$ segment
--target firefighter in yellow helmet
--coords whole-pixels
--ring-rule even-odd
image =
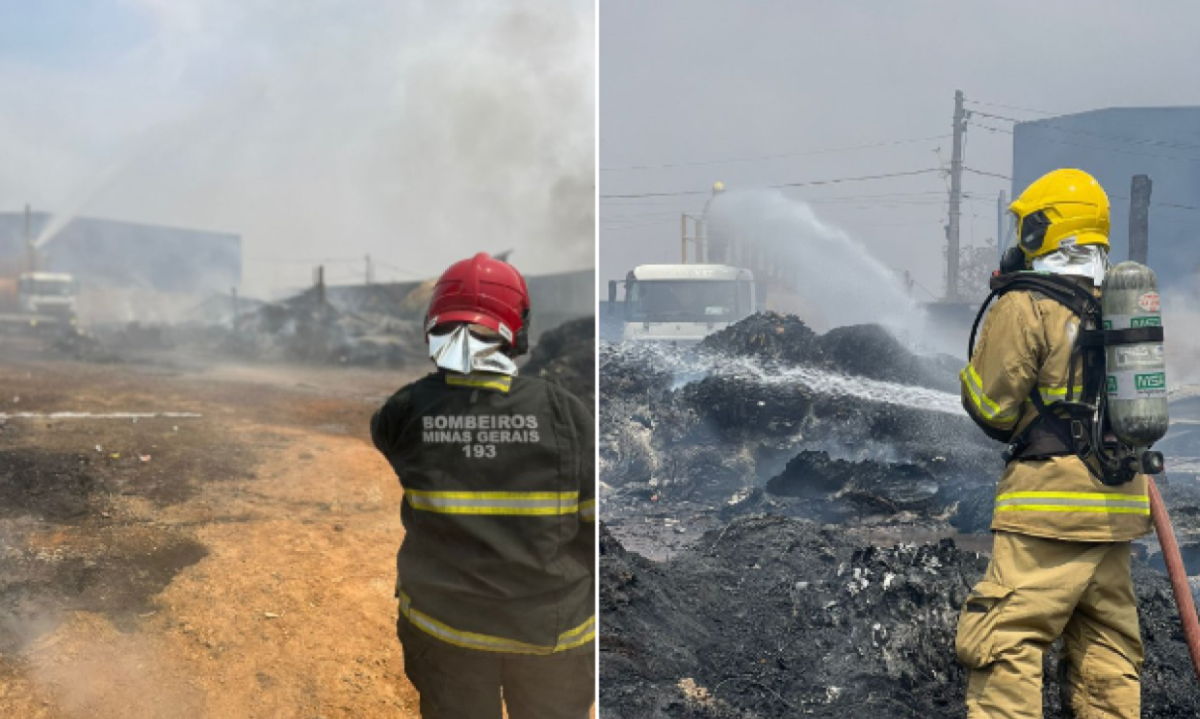
[[[1081,395],[1082,364],[1072,350],[1079,335],[1079,317],[1066,305],[1035,291],[1019,289],[1002,294],[985,318],[977,346],[960,376],[963,405],[973,420],[989,437],[1009,443],[1006,466],[997,490],[992,525],[994,544],[989,568],[962,606],[956,640],[957,657],[970,670],[966,698],[969,719],[1041,718],[1043,652],[1058,636],[1064,639],[1062,692],[1077,717],[1140,717],[1140,676],[1143,654],[1130,571],[1130,541],[1150,530],[1150,516],[1145,476],[1115,486],[1101,482],[1072,448],[1070,423],[1056,419],[1053,405]],[[1108,265],[1109,199],[1092,176],[1076,169],[1060,169],[1041,177],[1010,205],[1018,232],[1005,269],[1030,270],[1062,276],[1098,295]]]

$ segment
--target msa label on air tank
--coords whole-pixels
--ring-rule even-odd
[[[1110,399],[1123,400],[1131,400],[1165,398],[1167,394],[1165,372],[1138,372],[1134,370],[1110,372],[1107,377],[1107,392]]]
[[[1115,315],[1105,316],[1103,323],[1103,329],[1107,330],[1150,327],[1162,327],[1161,315]]]

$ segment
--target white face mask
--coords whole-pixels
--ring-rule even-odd
[[[1088,245],[1063,245],[1056,251],[1034,259],[1032,263],[1032,270],[1092,278],[1095,287],[1102,286],[1105,275],[1110,266],[1106,251],[1101,245],[1090,244]]]
[[[429,334],[429,346],[430,356],[437,367],[462,374],[480,371],[516,376],[519,370],[513,361],[503,353],[504,342],[498,337],[494,340],[480,339],[472,335],[468,325],[461,325],[447,334]]]

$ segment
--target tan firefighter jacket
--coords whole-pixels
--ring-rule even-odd
[[[1000,297],[985,318],[979,340],[969,364],[960,372],[962,403],[973,420],[992,437],[1006,441],[1039,416],[1030,396],[1037,390],[1047,405],[1066,399],[1071,345],[1078,332],[1078,318],[1065,305],[1030,291],[1014,290]],[[1111,487],[1094,478],[1079,458],[1069,455],[1037,460],[1015,460],[1009,463],[998,486],[991,529],[1047,538],[1080,541],[1126,541],[1145,534],[1151,526],[1146,479],[1142,474],[1127,484]],[[1075,397],[1082,391],[1082,364],[1076,361]]]

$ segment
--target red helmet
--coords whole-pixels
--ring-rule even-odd
[[[425,320],[426,335],[439,325],[462,322],[482,325],[497,331],[514,350],[514,355],[523,354],[527,348],[527,329],[530,307],[529,294],[523,277],[513,266],[481,252],[470,259],[457,262],[444,272],[435,285]]]

